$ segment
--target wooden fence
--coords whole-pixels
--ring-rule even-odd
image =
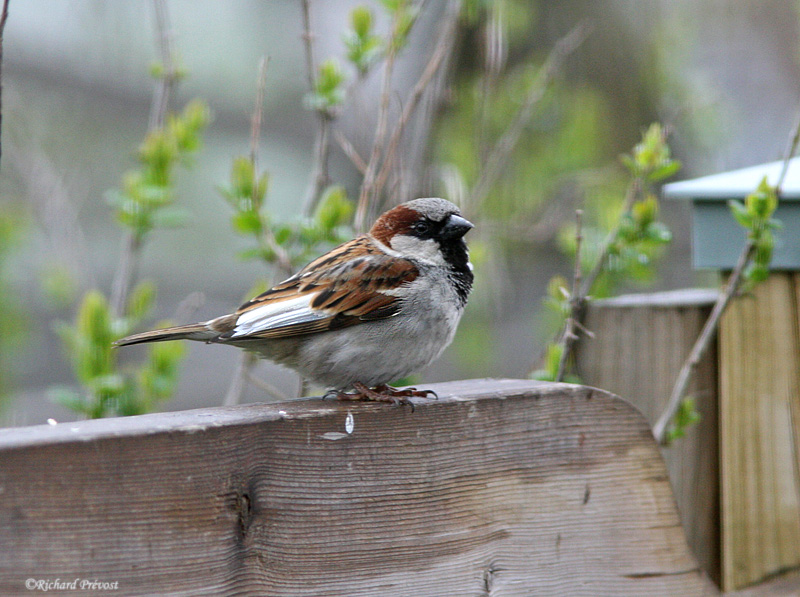
[[[690,554],[661,456],[644,417],[621,398],[588,387],[514,380],[475,380],[434,386],[441,399],[417,401],[416,409],[312,399],[267,405],[249,405],[5,430],[0,430],[0,595],[26,593],[26,583],[45,581],[117,583],[113,594],[227,594],[332,596],[712,595],[718,593]],[[79,586],[68,594],[99,594]]]
[[[738,590],[800,567],[800,274],[789,272],[773,272],[769,279],[744,296],[735,299],[723,317],[717,341],[698,368],[689,395],[694,397],[702,419],[688,434],[663,451],[687,536],[702,568],[727,591]],[[716,293],[693,290],[615,298],[591,305],[587,313],[586,326],[595,333],[595,339],[580,343],[579,360],[582,380],[629,398],[652,424],[662,412],[679,369],[709,313]],[[800,582],[795,580],[789,591],[773,594],[800,595]]]

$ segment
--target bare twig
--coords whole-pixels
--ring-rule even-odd
[[[256,96],[254,108],[251,118],[251,148],[250,156],[254,171],[258,177],[258,151],[263,115],[263,106],[266,87],[266,74],[269,61],[268,57],[263,57],[259,64],[259,72],[257,80]],[[281,271],[286,275],[293,273],[293,267],[290,256],[282,246],[277,242],[271,229],[265,225],[263,229],[263,241],[274,253]],[[257,185],[253,185],[253,194],[258,192]]]
[[[253,112],[251,116],[251,137],[250,157],[254,172],[258,177],[258,152],[263,114],[263,106],[266,87],[266,77],[269,60],[266,56],[260,60],[256,91],[256,97]],[[272,231],[268,226],[264,226],[262,242],[275,254],[278,265],[283,274],[289,275],[294,272],[290,256],[286,251],[276,240]],[[253,196],[258,192],[257,185],[253,185]]]
[[[422,74],[412,90],[408,99],[389,139],[384,159],[375,181],[374,195],[378,195],[384,186],[393,165],[395,155],[404,131],[410,119],[418,105],[425,91],[447,56],[450,54],[454,42],[458,19],[452,17],[445,20],[445,27],[443,28],[433,52]]]
[[[581,251],[583,238],[582,229],[582,219],[583,211],[579,208],[576,212],[576,253],[570,301],[570,313],[566,321],[562,338],[563,348],[559,360],[558,370],[554,381],[559,382],[563,380],[566,371],[567,361],[573,345],[578,338],[576,328],[579,324],[579,316],[586,298],[580,296],[582,271],[581,264]]]
[[[329,171],[328,167],[330,148],[330,140],[331,116],[326,110],[317,110],[318,125],[316,132],[313,167],[306,196],[303,203],[303,214],[307,217],[313,214],[322,192],[329,181]],[[313,93],[316,87],[316,81],[317,75],[313,44],[314,35],[311,29],[310,16],[310,0],[302,0],[303,23],[304,31],[302,36],[304,43],[309,92]]]
[[[748,238],[724,289],[717,300],[707,321],[681,368],[666,406],[653,428],[653,435],[658,443],[665,444],[668,426],[678,410],[697,366],[705,354],[717,330],[721,317],[732,299],[738,292],[743,274],[751,261],[755,250],[754,240]],[[784,157],[782,169],[775,187],[776,196],[780,199],[783,187],[790,163],[800,143],[800,117],[798,117]]]
[[[481,78],[480,111],[480,116],[477,145],[480,163],[485,163],[489,153],[488,132],[490,120],[489,116],[490,98],[499,81],[499,76],[506,64],[508,55],[508,46],[505,28],[503,21],[504,3],[493,3],[490,17],[484,26],[484,73]]]
[[[168,11],[165,0],[153,0],[157,36],[156,37],[162,64],[162,73],[158,83],[155,87],[150,109],[149,130],[154,131],[164,126],[172,90],[177,80],[177,72],[175,66],[172,39],[173,35],[170,27]],[[124,238],[120,261],[113,280],[110,304],[113,313],[120,317],[123,313],[131,285],[136,276],[142,240],[135,232],[129,231]]]
[[[233,375],[227,392],[223,401],[223,406],[230,406],[238,404],[240,402],[246,386],[246,381],[251,367],[256,363],[256,359],[255,355],[244,351],[239,357],[237,367]]]
[[[375,185],[379,162],[386,132],[391,94],[391,86],[394,64],[396,56],[396,48],[395,39],[397,31],[397,15],[392,22],[391,35],[387,45],[389,49],[385,60],[380,104],[375,134],[371,151],[367,166],[361,186],[354,221],[354,226],[357,231],[363,231],[369,204],[377,194]]]
[[[0,14],[0,132],[2,129],[2,73],[3,51],[3,34],[8,15],[9,0],[3,0],[2,11]],[[2,148],[0,145],[0,157],[2,154]]]
[[[598,255],[592,269],[586,277],[580,290],[583,304],[589,295],[592,287],[599,276],[602,272],[611,249],[616,241],[623,224],[623,219],[620,218],[613,229],[609,233],[602,244]],[[643,182],[640,177],[635,177],[629,185],[623,203],[622,212],[623,216],[631,211],[634,203],[641,192]]]
[[[254,385],[267,393],[277,400],[282,401],[288,400],[289,396],[280,391],[277,387],[255,376],[248,370],[247,376],[247,380]]]
[[[269,57],[263,56],[259,63],[259,73],[257,83],[255,104],[253,113],[251,116],[251,135],[250,158],[256,173],[258,170],[258,152],[263,114],[263,106],[266,87],[266,79],[267,69],[269,62]]]
[[[363,158],[359,154],[351,142],[340,131],[336,130],[334,133],[334,137],[344,153],[349,158],[351,162],[362,175],[366,172],[367,165]]]
[[[314,89],[316,82],[316,66],[313,43],[314,35],[311,30],[310,21],[310,0],[302,0],[301,4],[303,15],[303,25],[304,27],[302,37],[304,43],[306,66],[306,73],[310,90]]]
[[[251,116],[250,147],[250,158],[255,176],[259,177],[258,158],[258,152],[263,116],[263,107],[266,88],[266,77],[269,58],[263,57],[259,64],[254,108]],[[224,405],[232,405],[240,402],[248,380],[253,381],[252,369],[258,361],[251,353],[242,353],[223,402]],[[286,251],[276,240],[271,228],[263,225],[261,242],[270,248],[276,256],[277,263],[281,273],[288,276],[294,271],[290,256]],[[254,200],[258,190],[257,185],[253,185]],[[275,395],[283,397],[280,393],[269,392]]]
[[[149,121],[149,130],[155,130],[163,126],[169,105],[172,91],[177,80],[177,74],[173,44],[173,32],[170,24],[168,11],[165,0],[153,0],[153,6],[156,24],[157,38],[157,45],[161,59],[162,73],[154,90]]]
[[[565,372],[565,367],[578,339],[575,328],[584,330],[581,321],[591,289],[604,267],[612,246],[617,240],[622,224],[621,217],[615,227],[607,236],[602,245],[592,268],[581,284],[581,257],[580,253],[582,237],[581,224],[579,215],[578,220],[578,229],[576,233],[576,271],[573,279],[574,283],[569,303],[569,313],[566,320],[564,330],[558,342],[563,345],[556,381],[561,381]],[[628,213],[631,209],[642,188],[642,180],[638,177],[633,180],[629,186],[623,203],[622,214]],[[591,336],[591,332],[586,331],[587,335]]]
[[[690,382],[694,370],[703,357],[716,331],[721,317],[731,300],[735,295],[739,287],[742,275],[751,258],[754,248],[753,242],[748,239],[739,257],[736,265],[723,291],[714,305],[712,311],[690,353],[680,370],[666,407],[653,428],[653,435],[658,443],[665,443],[667,427],[677,411]]]
[[[582,22],[556,43],[529,89],[525,101],[513,118],[505,132],[490,150],[484,166],[468,197],[467,205],[472,206],[481,202],[502,173],[511,153],[516,146],[525,127],[530,120],[534,109],[544,95],[551,80],[560,69],[565,59],[583,43],[590,33],[590,28]]]

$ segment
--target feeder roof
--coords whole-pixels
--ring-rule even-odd
[[[781,160],[773,162],[688,180],[671,183],[663,186],[664,197],[678,199],[716,199],[725,200],[735,198],[742,198],[754,191],[766,174],[769,184],[776,184],[785,161]],[[781,195],[781,199],[800,199],[800,156],[791,160],[786,177],[783,184]]]

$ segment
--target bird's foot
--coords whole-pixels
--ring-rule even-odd
[[[350,393],[333,390],[325,394],[324,398],[335,397],[339,400],[344,401],[370,401],[391,403],[397,406],[404,405],[410,405],[413,413],[414,405],[409,398],[414,397],[432,398],[435,399],[439,397],[431,390],[418,390],[415,388],[397,389],[386,384],[381,384],[371,389],[358,381],[353,384],[354,392]]]
[[[434,390],[419,390],[415,387],[411,387],[403,389],[399,389],[386,384],[382,384],[375,387],[374,390],[383,394],[389,394],[400,397],[414,397],[427,398],[437,400],[438,396]]]

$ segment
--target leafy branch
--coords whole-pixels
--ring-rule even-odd
[[[730,201],[729,206],[735,219],[747,232],[746,241],[724,288],[714,305],[710,315],[682,366],[666,406],[653,428],[653,435],[659,443],[667,443],[683,434],[686,421],[679,415],[687,409],[683,398],[697,366],[705,354],[717,330],[721,318],[733,298],[744,288],[748,290],[767,278],[774,245],[773,231],[781,226],[780,222],[772,217],[777,206],[780,190],[787,171],[784,167],[777,185],[772,187],[764,176],[756,190],[745,198],[745,202]],[[785,160],[787,164],[797,148],[796,140]]]
[[[653,187],[679,170],[681,164],[672,158],[663,128],[657,123],[650,126],[631,154],[622,156],[621,161],[628,171],[630,178],[619,218],[596,250],[590,267],[583,263],[586,251],[582,251],[587,239],[586,231],[582,229],[580,215],[575,236],[575,258],[576,262],[571,291],[563,278],[558,277],[551,281],[548,290],[548,304],[563,317],[562,330],[557,341],[546,348],[545,368],[533,372],[533,378],[554,381],[566,380],[568,364],[575,345],[579,339],[578,330],[590,335],[581,324],[586,305],[603,274],[631,275],[651,262],[652,257],[665,244],[671,241],[671,233],[663,224],[657,221],[658,203]],[[583,267],[588,267],[588,273],[583,277]]]
[[[112,342],[131,332],[152,312],[157,288],[150,282],[134,283],[143,246],[155,229],[179,225],[184,219],[184,213],[175,207],[175,171],[178,165],[190,166],[192,157],[202,146],[202,134],[211,117],[206,104],[196,100],[188,104],[180,114],[170,114],[167,109],[171,88],[181,75],[174,66],[165,2],[154,1],[163,63],[151,69],[158,80],[151,107],[150,128],[137,153],[139,167],[124,173],[120,190],[108,193],[108,201],[115,209],[116,220],[125,232],[125,241],[114,281],[110,300],[99,290],[91,290],[82,298],[74,324],[61,323],[56,328],[82,390],[63,387],[52,389],[51,396],[72,410],[93,418],[114,414],[123,415],[139,414],[151,410],[155,404],[172,396],[178,380],[178,367],[186,348],[175,342],[151,345],[145,361],[137,367],[120,367]]]

